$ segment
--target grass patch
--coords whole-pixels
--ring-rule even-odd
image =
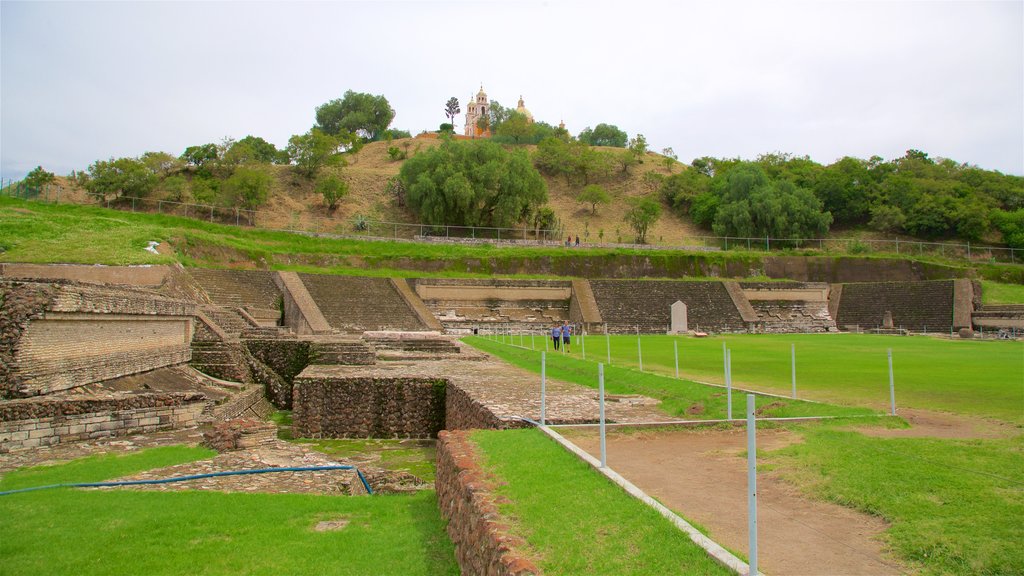
[[[52,491],[0,497],[0,515],[17,521],[0,524],[0,555],[4,560],[4,574],[68,574],[91,575],[135,573],[152,575],[289,574],[402,574],[415,575],[458,574],[452,545],[445,534],[433,491],[405,495],[361,497],[193,492],[149,492],[123,490],[115,492]],[[350,524],[340,531],[317,532],[312,529],[320,521],[346,519]]]
[[[537,556],[540,568],[547,574],[730,574],[728,570],[717,563],[659,514],[633,498],[537,430],[479,431],[471,436],[484,453],[486,465],[502,482],[498,491],[510,500],[500,506],[503,514],[514,520],[514,529],[523,537]]]
[[[671,416],[687,420],[720,419],[727,417],[727,396],[725,390],[686,380],[680,380],[662,375],[643,372],[616,364],[605,367],[605,389],[607,394],[640,394],[661,400],[660,409]],[[865,416],[875,414],[872,409],[811,403],[797,400],[758,396],[755,401],[760,417]],[[546,370],[547,376],[597,389],[597,360],[582,360],[575,354],[548,353]],[[540,352],[501,344],[482,337],[467,337],[464,341],[515,365],[540,374]],[[733,418],[742,418],[746,409],[746,399],[744,393],[734,392],[732,399]],[[645,370],[649,366],[645,354]]]
[[[983,304],[989,305],[1008,304],[1024,304],[1024,285],[1016,284],[1009,284],[998,282],[982,280],[982,298]]]
[[[141,451],[124,454],[102,454],[74,460],[66,463],[22,468],[9,472],[0,477],[0,490],[10,490],[54,484],[98,482],[131,475],[143,471],[211,458],[217,453],[205,448],[179,445],[146,449]]]
[[[377,455],[380,460],[374,463],[387,470],[408,472],[428,483],[434,482],[436,467],[436,443],[432,440],[364,439],[296,439],[291,442],[305,445],[310,448],[336,458],[344,459]]]
[[[0,553],[4,574],[20,575],[193,574],[353,574],[458,575],[451,542],[446,536],[434,492],[370,497],[227,493],[198,491],[153,492],[124,489],[109,491],[63,489],[0,496],[0,516],[10,521],[0,522]],[[207,451],[181,447],[151,449],[134,455],[92,457],[60,465],[32,468],[5,475],[3,488],[67,481],[101,480],[209,456]],[[320,521],[343,520],[349,524],[338,531],[317,532],[313,529]]]
[[[919,565],[925,574],[1024,574],[1024,522],[1024,436],[1003,440],[948,440],[917,438],[871,438],[855,432],[835,430],[828,427],[804,427],[805,442],[767,454],[767,462],[777,467],[783,474],[822,498],[878,516],[893,524],[885,535],[892,548],[901,556]]]
[[[995,418],[1024,425],[1024,343],[1012,341],[944,340],[928,337],[903,337],[850,334],[823,334],[819,335],[728,335],[701,339],[685,337],[650,335],[642,337],[644,370],[674,376],[673,341],[678,343],[681,373],[685,378],[723,384],[722,341],[732,350],[734,386],[785,395],[791,392],[790,344],[796,345],[798,396],[819,401],[887,409],[889,399],[887,349],[893,349],[894,376],[897,406],[928,409]],[[636,336],[610,336],[613,367],[636,367],[638,363]],[[587,341],[588,360],[606,361],[605,336],[588,336]],[[490,351],[507,348],[481,338],[466,340]],[[574,337],[573,358],[581,356],[581,340]],[[534,344],[542,351],[546,341],[538,334]],[[549,360],[561,358],[561,354],[548,353]],[[530,339],[528,334],[523,343],[529,348]]]

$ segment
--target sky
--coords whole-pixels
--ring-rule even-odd
[[[647,2],[643,0],[515,2],[20,2],[0,0],[0,177],[17,179],[39,164],[58,175],[84,169],[96,160],[162,151],[178,155],[188,146],[255,134],[281,147],[315,123],[315,108],[351,90],[385,96],[397,113],[392,126],[418,133],[445,123],[444,103],[454,95],[463,106],[456,128],[461,132],[467,100],[482,86],[491,99],[513,108],[521,95],[537,120],[565,124],[572,135],[603,122],[616,125],[630,135],[644,134],[655,152],[670,146],[684,163],[701,156],[754,158],[766,152],[787,152],[827,164],[844,156],[898,158],[908,149],[1024,176],[1024,0],[997,2]]]

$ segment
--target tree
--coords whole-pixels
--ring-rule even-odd
[[[636,242],[640,244],[646,243],[646,235],[652,225],[660,218],[661,212],[661,208],[658,202],[648,197],[641,197],[631,201],[632,206],[626,214],[624,219],[634,231],[636,235]]]
[[[323,166],[339,164],[341,162],[340,151],[341,144],[339,139],[323,132],[316,127],[304,134],[292,136],[286,149],[291,161],[295,163],[297,171],[308,178],[313,179]]]
[[[594,146],[603,146],[625,148],[627,143],[628,135],[616,126],[602,123],[593,128],[587,127],[578,135],[578,139],[586,144]]]
[[[454,126],[455,118],[461,111],[460,105],[458,99],[453,96],[446,102],[445,109],[445,114],[449,119]]]
[[[629,149],[641,164],[643,161],[643,156],[648,152],[648,145],[646,139],[643,134],[637,134],[634,138],[629,141]]]
[[[668,172],[671,173],[672,167],[676,162],[678,158],[674,151],[671,147],[667,147],[662,149],[663,161]]]
[[[596,204],[608,204],[612,200],[609,194],[601,185],[592,184],[584,187],[577,197],[577,201],[584,203],[590,203],[592,207],[592,214],[596,216]]]
[[[317,193],[322,196],[329,212],[333,212],[336,209],[338,202],[348,194],[348,184],[340,178],[334,175],[328,175],[318,178],[315,188]]]
[[[154,152],[150,151],[143,154],[140,159],[152,172],[159,174],[166,174],[180,168],[182,161],[170,154],[165,152]]]
[[[877,194],[877,187],[864,161],[850,157],[845,157],[822,169],[816,180],[813,190],[818,198],[822,200],[825,209],[833,214],[837,223],[855,224],[866,221],[870,213],[870,198]]]
[[[496,135],[500,138],[511,139],[517,146],[521,141],[529,136],[531,132],[531,127],[525,115],[514,111],[509,116],[497,129]]]
[[[490,109],[488,113],[488,124],[492,134],[495,134],[500,127],[509,117],[515,110],[503,107],[498,101],[492,100],[490,104]]]
[[[383,137],[386,139],[396,139],[411,138],[410,131],[392,128],[385,131]]]
[[[630,167],[634,166],[640,163],[639,157],[630,149],[626,149],[619,151],[615,151],[613,154],[615,162],[620,166],[623,173],[628,173]]]
[[[686,214],[690,213],[691,206],[697,197],[709,190],[711,179],[696,170],[691,169],[665,177],[658,189],[662,200],[679,214]],[[653,171],[647,174],[655,174]]]
[[[548,199],[545,181],[530,163],[527,153],[523,150],[508,152],[500,145],[486,140],[456,141],[447,139],[439,146],[419,153],[405,162],[400,171],[400,177],[406,189],[406,196],[409,207],[417,213],[424,222],[435,225],[448,224],[480,226],[508,226],[524,222]]]
[[[144,164],[141,160],[133,158],[112,159],[105,161],[97,161],[89,167],[90,179],[86,187],[87,191],[91,194],[104,198],[109,194],[113,194],[123,197],[140,198],[150,193],[157,186],[158,178],[155,173]]]
[[[872,229],[885,232],[896,232],[901,231],[906,220],[904,213],[899,207],[890,205],[875,205],[870,210],[871,218],[868,224]]]
[[[346,132],[356,134],[365,141],[377,141],[381,138],[395,116],[395,112],[383,95],[376,96],[347,90],[342,99],[332,100],[316,108],[316,127],[328,135],[338,136]]]
[[[56,178],[54,174],[45,170],[40,166],[38,166],[28,173],[23,180],[23,184],[31,190],[38,192],[42,190],[45,186],[54,183]]]
[[[245,159],[245,161],[263,163],[280,163],[282,159],[282,155],[273,144],[260,137],[249,135],[234,143],[227,151],[226,156],[230,156],[234,155]],[[236,148],[241,150],[235,152]]]
[[[824,211],[821,202],[809,191],[798,187],[788,180],[772,182],[757,163],[742,163],[723,175],[716,176],[712,183],[712,189],[721,197],[714,218],[713,229],[719,236],[794,238],[818,237],[827,233],[832,220],[831,213]]]
[[[212,143],[187,147],[181,156],[180,159],[193,166],[202,166],[209,162],[218,160],[218,152],[217,145]]]
[[[234,204],[246,209],[253,210],[265,203],[269,194],[272,178],[264,169],[249,167],[238,167],[224,183],[222,190],[230,197]]]

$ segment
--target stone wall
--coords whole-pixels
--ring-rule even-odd
[[[190,427],[196,424],[206,404],[206,396],[194,393],[163,393],[159,394],[113,394],[104,398],[75,396],[61,397],[44,397],[13,400],[0,403],[0,452],[7,452],[76,441]]]
[[[448,384],[445,403],[446,418],[445,429],[450,430],[479,429],[503,429],[511,427],[519,427],[518,423],[511,426],[507,422],[500,419],[483,405],[469,394],[456,385]]]
[[[382,378],[331,376],[318,376],[311,368],[295,379],[293,391],[293,413],[294,429],[297,436],[313,438],[380,437],[421,438],[435,437],[445,424],[445,380],[415,377],[397,378]]]
[[[249,366],[255,380],[266,386],[267,396],[274,405],[282,409],[293,409],[292,392],[294,379],[308,366],[315,361],[315,354],[311,342],[303,340],[245,340],[244,345],[253,358],[273,373],[269,374],[257,364]]]
[[[123,266],[87,265],[81,264],[46,264],[0,263],[0,277],[15,279],[66,280],[84,283],[157,287],[164,283],[171,271],[170,267],[161,265]]]
[[[466,431],[442,431],[437,444],[437,466],[435,484],[441,515],[447,522],[447,532],[455,546],[455,552],[462,574],[486,576],[522,576],[541,573],[539,568],[522,553],[527,544],[512,533],[508,520],[502,517],[498,507],[496,484],[481,467],[480,458]]]
[[[35,283],[4,282],[1,289],[6,296],[0,306],[3,338],[10,339],[6,346],[6,372],[0,388],[7,397],[25,397],[69,389],[91,383],[189,361],[191,354],[189,343],[192,339],[195,305],[144,291],[61,282],[43,284]]]
[[[882,326],[886,311],[891,311],[894,327],[920,331],[927,327],[929,331],[948,331],[953,323],[953,281],[860,283],[850,283],[843,286],[836,322],[840,329],[855,325],[863,329],[872,329]]]
[[[611,333],[632,333],[637,325],[642,333],[666,333],[670,324],[670,307],[676,300],[684,302],[687,306],[689,328],[715,332],[744,332],[747,327],[728,292],[722,282],[596,280],[591,280],[590,284],[602,316]]]

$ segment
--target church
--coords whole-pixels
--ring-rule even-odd
[[[492,136],[489,124],[490,103],[482,85],[475,97],[471,97],[467,106],[464,135],[470,138],[486,138]],[[526,117],[528,124],[532,124],[534,120],[532,113],[525,107],[523,98],[520,96],[517,107],[514,111]]]

